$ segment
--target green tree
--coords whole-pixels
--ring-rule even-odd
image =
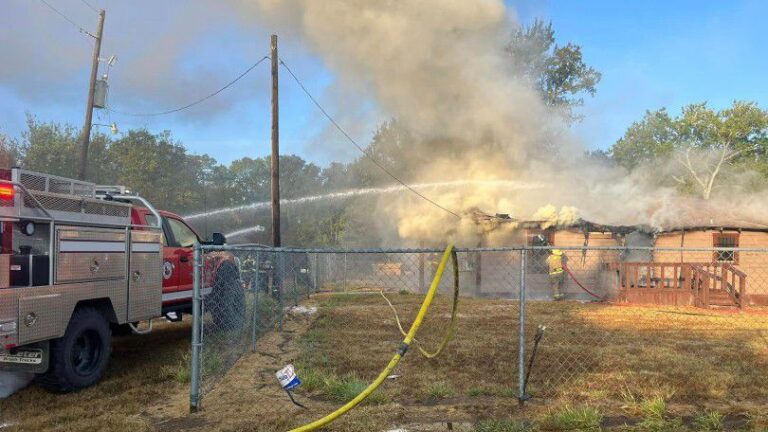
[[[18,145],[18,152],[21,163],[25,169],[72,178],[76,178],[79,161],[79,130],[73,126],[51,122],[47,123],[39,122],[32,114],[27,114],[27,130],[22,134],[21,141]],[[110,163],[107,151],[109,144],[109,139],[105,134],[95,133],[91,140],[89,148],[89,170],[87,180],[102,184],[111,183],[114,178],[114,168]]]
[[[307,162],[297,155],[280,155],[280,176],[281,198],[296,198],[316,194],[322,190],[322,185],[321,168],[315,164]]]
[[[13,139],[2,133],[0,133],[0,169],[9,169],[17,164],[20,156],[18,143]]]
[[[351,187],[353,183],[352,182],[350,166],[347,164],[336,162],[331,162],[327,167],[322,170],[321,175],[321,180],[324,188],[329,191],[345,189]]]
[[[366,155],[362,155],[351,164],[349,169],[356,187],[368,187],[393,184],[394,179],[381,168],[383,168],[400,179],[406,181],[410,180],[416,168],[429,162],[423,158],[433,153],[428,149],[435,146],[435,142],[429,141],[419,141],[420,152],[415,152],[411,150],[415,142],[413,135],[396,120],[392,119],[384,122],[379,126],[366,150]]]
[[[348,219],[345,210],[342,206],[324,206],[327,208],[319,209],[315,206],[309,211],[300,211],[301,215],[295,215],[290,221],[290,229],[285,239],[287,244],[314,247],[331,247],[341,245],[344,238],[344,234],[348,223]]]
[[[89,180],[101,184],[123,184],[161,208],[183,214],[243,205],[269,200],[271,186],[270,157],[244,158],[234,161],[227,167],[209,156],[189,154],[183,144],[173,139],[170,132],[153,133],[140,129],[128,131],[117,139],[98,133],[94,134],[89,153]],[[0,161],[7,167],[19,162],[27,169],[68,177],[76,176],[79,130],[70,125],[39,121],[29,114],[26,129],[19,141],[0,134]],[[338,245],[344,238],[349,225],[348,208],[355,203],[348,200],[333,201],[314,201],[303,206],[283,206],[284,237],[286,244],[303,245]],[[295,155],[282,155],[281,160],[281,198],[289,199],[347,188],[360,183],[352,173],[350,165],[335,163],[324,169]],[[222,214],[212,219],[198,219],[193,222],[207,235],[214,231],[228,232],[250,225],[264,225],[269,232],[269,212],[263,209]],[[262,240],[266,234],[255,232],[233,241]]]
[[[537,19],[531,26],[522,26],[513,33],[507,50],[512,59],[513,71],[515,75],[528,81],[538,90],[547,105],[560,109],[569,121],[579,120],[581,116],[574,114],[574,108],[583,105],[585,95],[594,96],[602,74],[584,62],[581,47],[570,42],[561,46],[556,43],[554,27]]]
[[[130,131],[111,145],[109,151],[110,158],[117,170],[117,182],[127,186],[161,208],[180,211],[192,208],[196,205],[196,174],[190,171],[185,148],[173,140],[169,130],[155,135],[143,129]]]
[[[656,164],[660,165],[672,161],[673,169],[669,179],[685,190],[693,191],[705,199],[709,199],[717,186],[725,181],[734,171],[748,169],[768,176],[768,111],[760,109],[756,103],[735,101],[731,107],[717,111],[702,103],[689,105],[683,108],[681,115],[673,118],[663,109],[646,113],[643,119],[632,124],[625,134],[611,149],[611,155],[616,162],[630,169]]]

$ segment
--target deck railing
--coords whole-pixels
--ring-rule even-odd
[[[695,296],[698,305],[702,307],[708,307],[710,303],[711,291],[718,290],[726,293],[733,303],[742,309],[746,306],[746,274],[729,263],[718,263],[716,264],[691,264],[691,287],[694,291]]]
[[[746,274],[730,263],[695,263],[643,262],[624,262],[619,265],[619,274],[621,289],[627,289],[640,288],[690,291],[694,296],[694,301],[697,306],[709,308],[712,291],[725,291],[734,304],[743,309],[746,305]]]
[[[622,288],[657,288],[686,289],[690,288],[690,278],[691,264],[687,263],[638,262],[625,262],[620,264],[620,279]]]

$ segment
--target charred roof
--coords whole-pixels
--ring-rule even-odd
[[[627,225],[604,224],[587,220],[580,218],[572,222],[565,224],[554,223],[549,220],[539,220],[514,218],[507,214],[488,214],[477,210],[472,212],[472,218],[478,225],[514,224],[521,229],[537,229],[541,230],[548,229],[575,229],[586,232],[595,232],[625,234],[638,231],[650,234],[657,234],[669,232],[708,230],[735,231],[751,231],[768,232],[768,225],[752,221],[744,221],[740,223],[724,220],[719,224],[720,220],[712,218],[692,217],[687,219],[690,223],[657,227],[653,227],[647,224]]]

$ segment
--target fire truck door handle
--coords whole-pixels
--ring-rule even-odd
[[[182,262],[188,262],[189,260],[189,256],[185,255],[180,255],[179,259],[181,263]]]

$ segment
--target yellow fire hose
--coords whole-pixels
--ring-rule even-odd
[[[437,357],[447,345],[453,335],[455,328],[458,308],[459,294],[459,278],[458,261],[456,252],[451,253],[454,277],[454,290],[453,301],[449,326],[439,346],[435,352],[431,353],[427,351],[420,346],[416,346],[423,357],[431,359]],[[388,304],[394,315],[395,320],[399,330],[404,337],[407,335],[402,326],[396,309],[390,300],[389,300],[381,289],[380,294]],[[419,341],[414,338],[415,343]]]
[[[397,351],[386,367],[370,385],[353,399],[335,411],[322,418],[310,423],[291,430],[290,432],[306,432],[315,430],[328,424],[349,411],[360,403],[376,390],[386,379],[396,367],[400,360],[406,353],[424,319],[436,293],[448,260],[452,255],[454,258],[454,266],[456,263],[452,244],[450,244],[445,251],[425,299],[421,306],[416,318]],[[442,345],[436,354],[443,349]],[[447,337],[443,344],[447,343]],[[452,332],[452,325],[449,332]]]

